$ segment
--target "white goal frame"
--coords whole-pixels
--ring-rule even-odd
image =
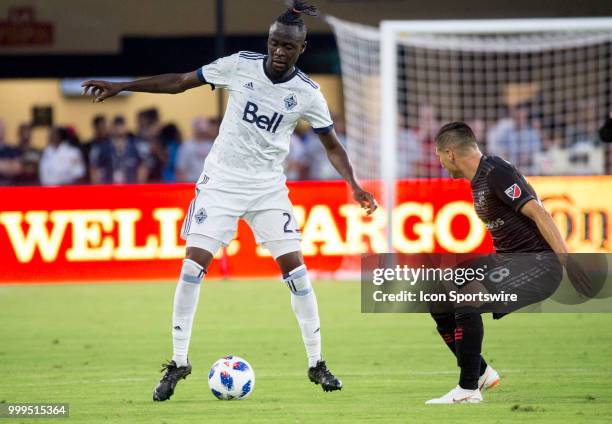
[[[472,20],[383,20],[380,25],[380,140],[380,163],[382,191],[382,204],[387,215],[386,235],[389,252],[393,252],[393,227],[392,214],[396,196],[397,168],[396,162],[398,133],[398,87],[397,81],[398,45],[402,34],[509,34],[581,31],[612,31],[612,17],[602,17],[600,18],[548,18]]]

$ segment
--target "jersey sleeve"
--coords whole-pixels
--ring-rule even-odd
[[[197,71],[197,76],[202,83],[211,85],[214,90],[217,87],[222,88],[226,88],[230,87],[231,83],[238,60],[238,53],[230,56],[220,58],[209,64],[204,66]]]
[[[488,180],[489,186],[492,191],[503,203],[512,208],[515,212],[519,212],[522,207],[530,200],[535,199],[526,180],[520,173],[513,169],[499,168],[495,168],[488,174]]]
[[[304,119],[309,122],[315,133],[319,134],[330,132],[333,128],[333,121],[332,121],[327,103],[322,93],[318,88],[310,106],[303,115]]]

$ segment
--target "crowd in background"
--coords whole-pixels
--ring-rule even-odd
[[[119,115],[109,118],[100,114],[92,120],[93,138],[83,141],[71,126],[55,126],[48,129],[47,145],[42,151],[31,144],[32,127],[25,122],[18,127],[15,143],[8,143],[4,124],[0,119],[0,185],[128,184],[132,183],[195,182],[202,172],[203,164],[218,134],[220,122],[216,119],[197,117],[193,119],[190,137],[184,140],[179,128],[173,123],[162,124],[157,109],[151,108],[138,112],[134,130],[127,127],[125,116]],[[509,109],[506,117],[488,125],[477,119],[469,121],[485,153],[499,155],[514,164],[526,175],[563,175],[612,173],[612,151],[599,141],[597,121],[593,104],[585,102],[552,136],[542,129],[542,123],[531,115],[528,108],[520,105]],[[413,126],[402,119],[398,142],[398,178],[441,177],[446,176],[435,154],[434,137],[441,124],[434,106],[421,104]],[[315,133],[307,126],[298,125],[291,138],[289,154],[285,162],[285,171],[289,180],[319,180],[336,179],[340,177],[327,159],[325,150]],[[342,144],[346,147],[345,125],[342,116],[334,116],[335,130]]]
[[[220,122],[216,119],[196,116],[192,122],[190,138],[184,140],[179,128],[173,123],[162,124],[157,109],[153,108],[138,112],[135,129],[129,129],[124,116],[118,115],[109,119],[103,115],[94,116],[92,123],[93,137],[89,140],[81,140],[74,128],[69,126],[53,126],[48,129],[47,145],[41,150],[32,145],[32,126],[25,122],[18,127],[16,143],[8,143],[4,122],[0,121],[0,185],[38,185],[159,183],[164,182],[195,182],[201,174],[204,162],[218,134]],[[313,131],[299,126],[291,140],[290,153],[285,163],[288,179],[334,179],[340,177],[326,159],[325,150]],[[338,136],[345,144],[344,125],[341,117],[335,117]]]
[[[473,119],[468,121],[474,132],[481,148],[487,154],[500,156],[516,166],[524,175],[599,175],[612,173],[612,149],[600,140],[599,129],[605,118],[598,116],[595,101],[585,100],[577,104],[573,112],[563,114],[563,118],[552,122],[541,117],[530,103],[518,104],[507,108],[500,119],[490,122],[480,119]],[[399,178],[443,177],[447,176],[435,154],[435,135],[443,123],[435,107],[428,104],[418,106],[418,111],[412,120],[400,115],[400,127],[398,140]]]

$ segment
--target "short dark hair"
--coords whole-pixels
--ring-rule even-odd
[[[145,109],[143,112],[144,117],[151,123],[158,122],[159,120],[159,112],[157,108],[155,107],[151,107],[153,108]]]
[[[318,16],[318,10],[314,5],[309,5],[306,1],[300,0],[293,0],[285,3],[290,7],[285,12],[276,19],[276,22],[286,25],[297,26],[300,31],[306,30],[305,24],[302,18],[303,13],[310,16]]]
[[[99,125],[106,122],[106,117],[103,115],[95,115],[92,121],[93,126],[97,127]]]
[[[174,123],[169,123],[162,127],[160,131],[159,137],[165,146],[171,142],[175,142],[179,143],[183,140],[179,129]]]
[[[440,150],[450,147],[454,148],[461,152],[464,152],[470,149],[477,147],[477,140],[471,128],[465,122],[455,121],[446,124],[440,128],[435,137],[436,147]]]
[[[124,125],[126,124],[126,120],[124,116],[120,115],[116,115],[113,120],[113,125]]]

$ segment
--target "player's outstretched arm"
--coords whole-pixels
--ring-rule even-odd
[[[372,194],[364,190],[359,183],[355,175],[349,158],[344,148],[338,139],[333,128],[330,132],[319,134],[319,138],[326,150],[327,156],[329,160],[334,167],[350,186],[353,192],[354,199],[367,211],[368,215],[372,214],[377,208],[377,204]]]
[[[101,102],[108,98],[112,97],[123,91],[141,92],[175,94],[180,93],[192,88],[203,85],[202,81],[197,76],[197,71],[192,72],[164,74],[132,81],[124,82],[113,82],[98,80],[92,80],[86,81],[81,84],[83,88],[83,95],[91,95],[94,102]]]

